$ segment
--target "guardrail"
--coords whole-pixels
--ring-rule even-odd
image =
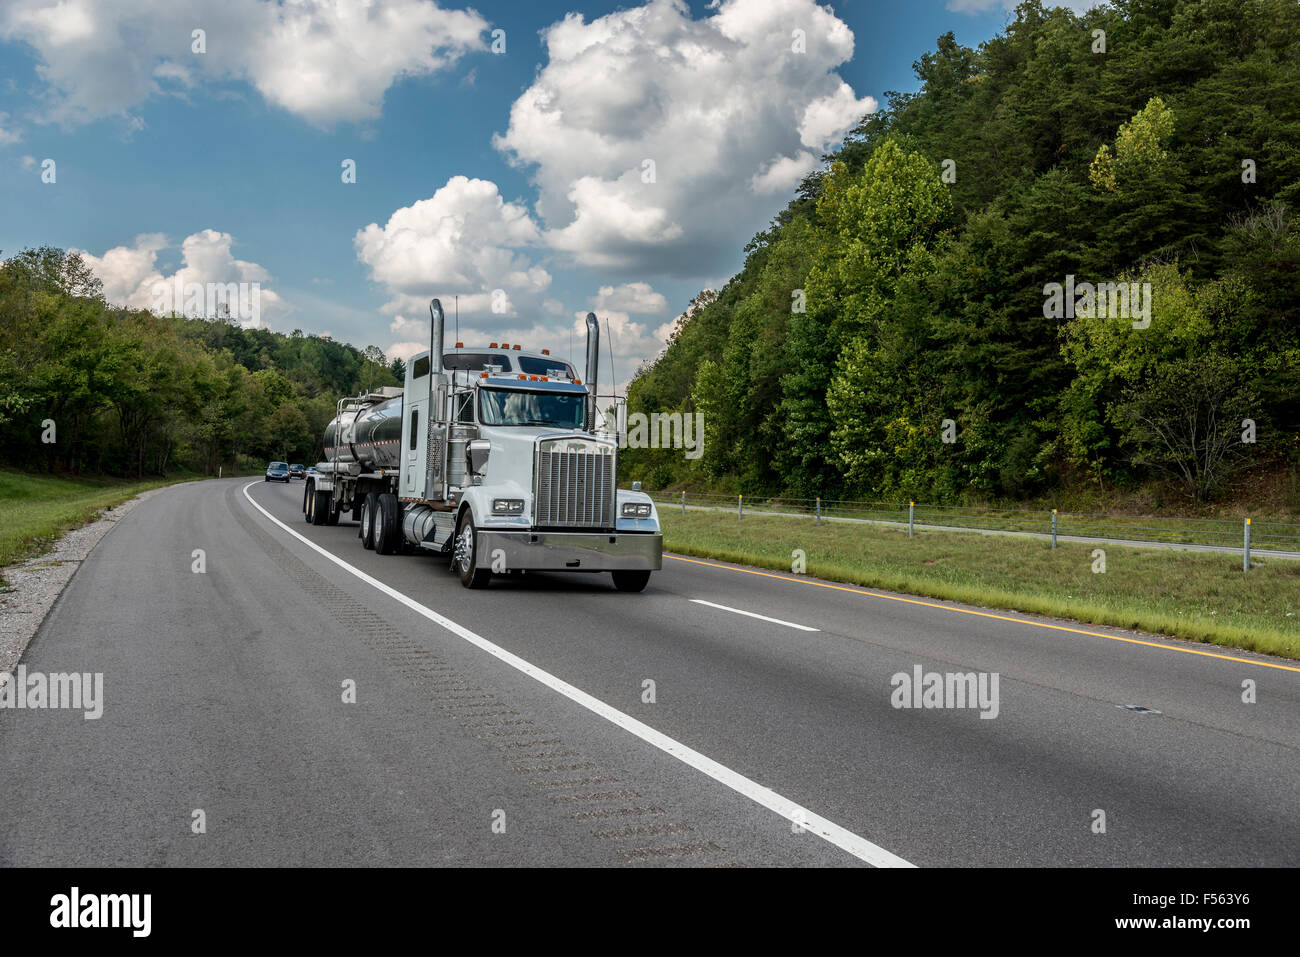
[[[907,526],[911,535],[919,528],[967,529],[984,532],[1019,532],[1051,536],[1054,547],[1057,537],[1107,540],[1114,542],[1197,546],[1243,552],[1243,567],[1248,567],[1250,551],[1300,552],[1300,524],[1268,521],[1222,519],[1133,517],[1040,510],[933,505],[910,502],[882,502],[689,493],[651,492],[651,496],[660,506],[734,511],[741,521],[748,512],[810,517],[817,522],[834,520]]]

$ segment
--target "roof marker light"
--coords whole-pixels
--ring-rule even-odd
[[[489,348],[495,349],[498,348],[498,344],[496,342],[492,342]]]
[[[520,350],[521,347],[520,344],[514,344],[512,347],[513,350]]]
[[[540,354],[546,355],[550,355],[550,353],[549,349],[542,349]]]
[[[463,342],[458,342],[456,343],[455,344],[455,348],[459,349],[464,347],[464,346]]]

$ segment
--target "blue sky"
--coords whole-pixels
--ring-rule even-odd
[[[699,289],[722,282],[739,267],[744,243],[784,205],[799,177],[887,90],[915,90],[912,65],[947,30],[972,47],[1000,31],[1009,14],[1001,3],[965,0],[817,5],[811,0],[731,0],[715,5],[657,0],[644,4],[479,2],[468,8],[419,0],[301,0],[281,6],[258,0],[7,0],[0,20],[0,251],[47,244],[84,250],[111,298],[144,307],[159,279],[260,282],[263,321],[280,332],[298,328],[405,356],[427,335],[427,296],[460,297],[462,339],[505,339],[565,350],[576,315],[593,308],[611,323],[619,380],[659,349],[670,324]],[[343,160],[356,162],[356,183],[341,182]],[[44,160],[55,160],[55,183],[41,182]],[[203,53],[193,51],[195,28],[205,29]]]

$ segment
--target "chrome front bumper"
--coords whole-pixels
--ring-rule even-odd
[[[480,529],[475,567],[494,569],[494,553],[498,553],[495,570],[544,570],[593,572],[635,570],[658,570],[662,568],[662,536],[658,534],[543,532],[521,532]]]

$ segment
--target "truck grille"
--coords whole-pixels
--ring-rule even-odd
[[[538,451],[536,502],[536,524],[541,527],[613,528],[614,520],[615,457],[611,454],[542,447]]]

